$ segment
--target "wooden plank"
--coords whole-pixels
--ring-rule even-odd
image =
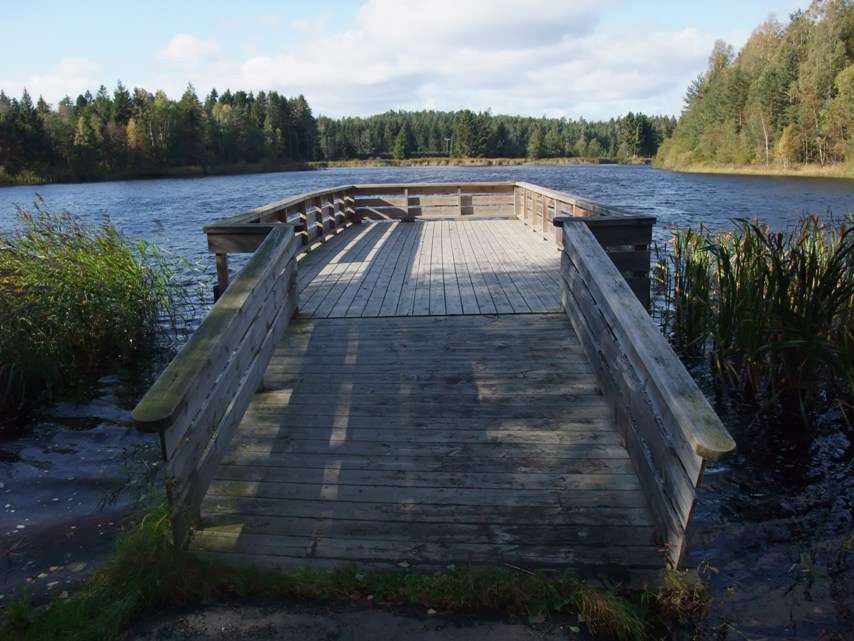
[[[375,248],[378,240],[387,228],[374,224],[366,224],[364,232],[354,239],[337,255],[329,263],[320,274],[326,273],[326,279],[320,282],[316,292],[309,292],[309,288],[306,289],[306,300],[301,302],[301,311],[306,315],[322,317],[327,317],[353,277],[358,275],[366,258]]]
[[[433,226],[428,223],[422,223],[422,232],[423,243],[419,251],[419,260],[416,273],[417,277],[415,284],[414,295],[411,314],[417,316],[426,315],[430,315],[430,295],[433,239]]]
[[[300,301],[301,314],[312,315],[322,302],[333,286],[350,265],[349,261],[342,264],[343,261],[358,254],[360,249],[371,243],[372,237],[376,235],[378,228],[371,225],[360,225],[353,234],[347,236],[343,245],[335,245],[336,253],[328,254],[329,248],[325,246],[322,251],[324,261],[320,270],[301,292]]]
[[[373,562],[379,560],[395,561],[406,560],[412,564],[463,562],[469,564],[511,561],[524,564],[533,562],[540,566],[572,566],[579,567],[614,563],[622,565],[660,567],[660,559],[653,546],[576,547],[528,546],[471,543],[455,545],[451,548],[439,543],[378,541],[358,539],[334,539],[231,533],[217,533],[213,528],[200,531],[194,544],[208,551],[249,553],[255,558],[304,558],[308,555],[337,561],[342,566],[357,560]]]
[[[326,502],[347,502],[384,503],[399,504],[402,499],[423,504],[470,506],[557,507],[563,504],[585,507],[604,505],[616,507],[637,508],[644,507],[646,503],[643,492],[639,490],[560,490],[519,489],[509,492],[504,489],[483,488],[407,487],[404,492],[400,487],[371,486],[329,485],[335,492],[324,493],[322,487],[299,483],[286,483],[213,480],[208,491],[211,496],[281,499],[315,500],[322,499]]]
[[[322,425],[303,427],[295,422],[288,430],[284,430],[278,425],[264,424],[260,425],[248,420],[242,427],[244,444],[258,446],[264,444],[274,448],[290,443],[312,445],[311,441],[333,442],[339,444],[347,443],[422,444],[427,450],[431,444],[452,445],[474,443],[498,443],[564,446],[571,445],[621,445],[622,439],[614,430],[591,429],[587,431],[569,430],[562,432],[551,430],[515,429],[460,430],[455,428],[414,431],[404,428],[332,428]]]
[[[453,315],[463,314],[462,295],[454,259],[451,232],[452,223],[445,222],[439,223],[442,237],[442,257],[444,290],[444,294],[447,314]]]
[[[398,259],[402,247],[405,241],[405,233],[398,228],[398,224],[393,223],[392,236],[391,240],[385,243],[384,247],[377,256],[364,279],[361,283],[357,292],[346,311],[343,315],[349,317],[359,317],[363,315],[364,311],[372,297],[375,297],[375,290],[379,290],[379,301],[381,301],[388,282],[382,278],[387,275]]]
[[[342,452],[331,454],[289,454],[278,452],[273,456],[268,452],[242,452],[233,450],[225,454],[222,466],[238,466],[256,469],[289,469],[293,470],[310,469],[327,470],[331,465],[343,472],[366,470],[371,471],[460,473],[464,472],[519,475],[553,473],[564,475],[609,474],[635,474],[634,468],[629,457],[604,459],[588,458],[535,457],[520,455],[502,461],[490,460],[468,460],[455,457],[442,457],[424,453],[404,458],[383,455],[365,456]],[[654,523],[648,516],[646,522]]]
[[[539,545],[652,545],[652,528],[648,526],[627,526],[589,525],[582,528],[575,524],[539,525],[496,523],[483,528],[480,524],[400,521],[353,519],[341,519],[330,516],[314,519],[302,517],[276,516],[263,516],[248,514],[241,521],[245,531],[278,535],[310,536],[317,535],[326,538],[374,538],[392,541],[418,539],[420,535],[433,540],[441,540],[448,544],[481,541],[486,543],[517,542],[522,545],[535,541]],[[231,515],[212,512],[205,520],[206,527],[228,526]]]
[[[479,236],[476,230],[472,228],[473,223],[466,221],[460,223],[462,234],[469,246],[469,257],[477,275],[477,279],[487,291],[491,300],[493,313],[511,313],[515,310],[503,290],[493,269],[487,258]],[[491,313],[489,306],[484,297],[485,306],[481,301],[481,295],[476,287],[475,291],[482,313]]]
[[[646,526],[650,524],[647,508],[637,508],[598,506],[576,506],[568,504],[561,507],[543,506],[528,509],[517,506],[492,505],[488,506],[471,505],[462,510],[456,505],[404,503],[337,502],[333,507],[321,501],[306,501],[290,499],[271,499],[259,497],[223,497],[211,495],[206,500],[205,509],[208,514],[214,513],[251,514],[317,519],[330,518],[373,520],[388,522],[412,522],[416,523],[435,522],[450,524],[521,524],[555,526],[563,525]]]
[[[338,300],[327,315],[333,317],[360,316],[362,309],[366,303],[377,277],[377,273],[381,270],[389,254],[393,253],[397,237],[396,231],[398,223],[385,223],[383,233],[365,257],[364,261],[351,274],[350,280]],[[353,314],[349,313],[350,307],[355,307]]]
[[[303,468],[235,466],[236,465],[220,466],[216,476],[217,481],[262,482],[313,485],[338,485],[378,487],[425,488],[499,489],[511,492],[518,490],[557,491],[582,490],[640,490],[637,477],[633,472],[628,474],[572,474],[540,473],[516,474],[488,472],[410,472],[363,470],[337,471],[333,477],[326,468],[307,469]]]
[[[542,312],[547,311],[538,304],[536,309],[529,306],[521,288],[517,286],[512,275],[514,269],[509,256],[500,248],[497,252],[493,243],[495,229],[500,223],[482,223],[472,223],[472,230],[479,232],[478,236],[483,253],[489,267],[495,275],[495,280],[509,302],[514,313]],[[522,288],[526,287],[523,283]]]
[[[395,264],[392,272],[388,281],[388,285],[382,299],[377,299],[373,297],[365,311],[365,316],[394,316],[397,312],[405,282],[414,267],[415,255],[420,235],[418,225],[412,224],[406,227],[407,233],[406,243]]]
[[[450,246],[454,272],[456,276],[460,300],[461,314],[476,314],[480,310],[471,275],[469,271],[465,252],[462,244],[460,227],[455,224],[449,226]]]
[[[376,277],[373,287],[368,298],[363,306],[354,310],[359,312],[359,316],[378,316],[386,295],[389,290],[391,282],[397,269],[405,270],[407,258],[414,227],[410,225],[398,226],[395,232],[396,240],[393,250],[387,257]]]
[[[443,239],[441,231],[442,222],[429,223],[431,242],[431,251],[429,285],[429,308],[428,313],[432,315],[445,315],[446,311],[445,288],[444,280],[445,270],[442,247]]]

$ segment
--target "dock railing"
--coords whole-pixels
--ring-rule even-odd
[[[291,225],[280,225],[271,229],[247,264],[214,305],[200,326],[133,410],[133,419],[140,430],[159,434],[165,467],[166,488],[172,509],[173,531],[176,543],[182,544],[199,512],[200,506],[217,466],[261,381],[275,347],[297,308],[296,261],[298,242]]]
[[[735,448],[735,443],[704,395],[630,288],[626,280],[596,240],[593,231],[578,218],[563,216],[555,219],[554,224],[563,238],[563,251],[561,259],[562,305],[596,371],[602,389],[614,408],[617,422],[638,477],[651,506],[668,559],[673,566],[678,566],[684,551],[686,530],[696,501],[696,489],[702,478],[705,461],[718,459]]]
[[[669,560],[678,565],[705,460],[718,458],[733,449],[735,443],[646,311],[649,301],[649,248],[654,217],[633,215],[586,199],[525,183],[499,183],[343,185],[295,196],[204,227],[210,249],[217,257],[219,298],[201,325],[136,407],[132,416],[141,430],[159,433],[166,470],[167,489],[173,508],[173,529],[177,543],[185,542],[216,468],[260,383],[273,351],[298,306],[297,272],[299,255],[363,219],[413,220],[421,219],[517,218],[561,252],[562,305],[596,370],[602,390],[611,401],[633,463],[649,501]],[[227,254],[254,252],[246,265],[230,283]]]
[[[638,215],[571,194],[523,182],[472,182],[468,183],[401,183],[342,185],[293,196],[205,226],[210,251],[216,255],[218,292],[224,291],[229,281],[228,254],[253,252],[277,222],[293,223],[301,244],[300,251],[308,251],[354,223],[363,220],[412,220],[518,218],[533,231],[560,248],[563,240],[561,235],[554,232],[551,222],[556,216],[568,215],[582,218],[643,305],[648,308],[650,300],[650,247],[655,217]]]

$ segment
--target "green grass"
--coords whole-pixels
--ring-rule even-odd
[[[785,233],[773,232],[766,226],[741,220],[733,231],[714,233],[704,230],[674,230],[670,251],[659,259],[655,272],[658,289],[663,301],[662,327],[677,349],[687,357],[709,357],[718,382],[743,401],[756,404],[801,424],[810,422],[814,415],[836,405],[849,410],[854,396],[854,228],[851,221],[830,227],[815,217],[804,218],[795,229]]]
[[[551,574],[527,573],[505,568],[463,568],[438,574],[419,574],[404,572],[360,572],[354,569],[327,571],[301,569],[285,572],[238,569],[198,558],[173,546],[166,506],[149,510],[132,529],[119,539],[114,557],[79,591],[66,599],[56,599],[47,606],[35,607],[24,597],[8,603],[0,620],[0,637],[26,641],[106,641],[119,638],[129,625],[147,616],[154,616],[169,608],[197,605],[225,598],[252,597],[283,601],[360,601],[389,606],[417,606],[442,612],[501,613],[528,617],[537,615],[578,614],[591,632],[599,638],[620,641],[640,641],[648,638],[651,630],[645,609],[608,591],[587,587],[570,573]]]
[[[146,352],[166,329],[177,324],[183,306],[187,299],[178,281],[179,267],[154,247],[144,242],[131,243],[107,221],[95,228],[88,227],[69,214],[51,214],[37,201],[32,211],[18,210],[19,229],[0,234],[0,411],[5,418],[24,413],[27,407],[44,394],[62,390],[71,382],[79,382],[98,375],[115,363]]]

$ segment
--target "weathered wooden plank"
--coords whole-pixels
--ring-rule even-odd
[[[326,468],[309,469],[303,468],[296,469],[280,467],[256,467],[225,465],[220,467],[216,475],[217,481],[265,482],[332,486],[339,485],[368,486],[373,487],[436,488],[498,489],[510,492],[518,490],[639,490],[638,478],[633,472],[628,474],[575,474],[537,473],[521,474],[470,472],[425,472],[337,470],[333,474]]]
[[[504,489],[484,488],[409,487],[363,486],[331,484],[313,485],[298,483],[281,483],[261,481],[232,481],[212,480],[208,491],[211,496],[268,498],[275,499],[321,500],[331,502],[399,503],[403,500],[424,504],[432,504],[466,506],[470,505],[483,506],[556,507],[567,503],[577,506],[589,506],[608,505],[614,507],[638,508],[647,505],[643,492],[639,490],[620,490],[572,489],[564,490],[516,489],[511,492]]]
[[[331,467],[345,472],[354,471],[429,472],[458,473],[462,472],[518,475],[552,473],[563,475],[612,474],[635,474],[634,468],[629,457],[600,459],[584,457],[566,458],[518,455],[509,459],[469,460],[456,457],[444,457],[423,453],[404,458],[385,455],[371,456],[351,454],[345,451],[331,454],[289,454],[277,452],[274,457],[268,452],[239,451],[233,450],[224,455],[222,466],[235,466],[256,469],[325,470]]]
[[[272,458],[269,452],[232,450],[226,453],[221,465],[243,467],[255,469],[321,470],[325,470],[332,466],[337,470],[346,471],[432,472],[455,473],[463,472],[519,475],[552,473],[561,475],[610,474],[636,474],[628,454],[621,458],[575,458],[537,457],[520,454],[498,465],[492,460],[469,460],[456,457],[436,456],[426,452],[404,458],[384,455],[372,456],[334,452],[322,454],[278,454]]]
[[[445,266],[443,262],[443,248],[442,222],[429,223],[431,239],[431,248],[429,290],[429,308],[428,313],[432,315],[445,315],[447,311],[445,295]]]
[[[349,317],[361,317],[369,301],[374,294],[375,289],[380,291],[379,299],[381,303],[383,293],[387,284],[391,270],[398,259],[402,246],[405,241],[405,234],[400,231],[397,223],[392,223],[390,233],[391,239],[386,241],[369,268],[364,278],[360,283],[357,291],[343,315]],[[340,300],[336,308],[343,304]],[[332,315],[342,316],[340,312]]]
[[[516,543],[523,546],[535,540],[538,545],[624,545],[628,546],[651,545],[653,528],[648,526],[590,525],[580,527],[576,524],[544,525],[510,524],[499,523],[487,525],[463,523],[452,524],[439,522],[383,521],[359,519],[340,519],[333,516],[315,519],[301,517],[263,516],[248,514],[241,519],[244,531],[277,535],[310,536],[318,535],[324,538],[370,538],[388,541],[411,541],[420,537],[449,544],[479,541],[486,543]],[[213,512],[205,520],[205,527],[226,527],[230,525],[229,516]]]
[[[333,506],[321,501],[305,501],[293,499],[271,499],[260,497],[225,497],[209,495],[204,503],[207,514],[249,514],[319,519],[330,518],[407,522],[438,522],[452,524],[501,524],[560,525],[647,526],[651,524],[647,509],[604,506],[578,506],[572,505],[527,507],[500,505],[481,506],[477,505],[466,506],[464,510],[453,504],[398,503],[338,502]]]
[[[419,234],[417,225],[406,225],[405,232],[405,242],[391,270],[384,273],[380,279],[380,284],[385,283],[384,290],[379,285],[372,294],[368,304],[363,312],[363,316],[392,316],[396,313],[404,282],[412,267]]]
[[[453,223],[447,222],[440,222],[440,226],[442,242],[442,272],[444,287],[444,295],[446,307],[446,313],[450,315],[463,314],[462,297],[461,290],[456,271],[456,267],[454,262],[452,241],[450,230]]]
[[[316,557],[340,561],[374,561],[378,560],[395,561],[406,560],[412,563],[496,563],[509,562],[534,563],[538,566],[582,566],[609,564],[629,566],[660,567],[660,560],[653,546],[576,547],[500,545],[496,544],[459,543],[451,547],[437,543],[405,541],[401,542],[348,538],[344,539],[326,539],[310,537],[294,537],[259,534],[222,533],[211,527],[199,533],[194,545],[209,551],[246,553],[262,557]]]
[[[439,457],[457,457],[461,460],[493,460],[501,462],[514,456],[537,457],[555,456],[555,446],[542,446],[494,443],[468,444],[461,443],[450,446],[435,446],[430,448],[429,455]],[[232,449],[234,453],[264,452],[268,455],[313,454],[334,455],[341,452],[342,448],[315,441],[299,441],[279,444],[274,446],[269,443],[259,443],[249,440],[242,440],[233,444]],[[389,455],[390,451],[396,456],[407,458],[425,453],[423,446],[404,444],[395,445],[393,449],[387,444],[378,444],[374,442],[352,442],[347,445],[347,454],[367,457]],[[623,446],[579,444],[558,448],[560,457],[565,458],[626,459],[629,455]],[[285,414],[286,419],[291,420],[299,414]]]

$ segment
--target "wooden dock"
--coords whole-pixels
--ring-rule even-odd
[[[522,183],[345,186],[288,199],[206,228],[212,251],[218,255],[220,298],[201,327],[136,408],[134,416],[140,428],[161,434],[176,540],[227,561],[276,567],[357,565],[372,568],[430,570],[473,564],[564,569],[619,579],[650,581],[668,564],[678,564],[704,461],[732,450],[732,440],[647,315],[650,219],[631,216],[582,199]],[[247,266],[229,283],[227,252],[255,251]]]

